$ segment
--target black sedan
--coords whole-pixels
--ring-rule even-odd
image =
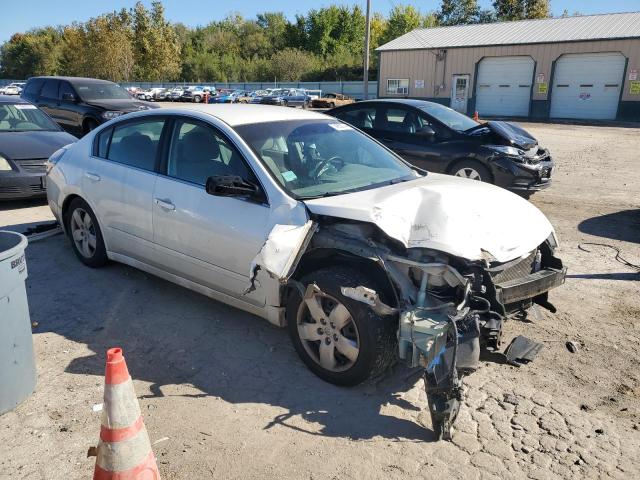
[[[77,140],[75,137],[65,132],[50,118],[46,114],[30,103],[17,97],[0,96],[0,199],[12,199],[38,197],[46,195],[44,184],[45,166],[46,160],[58,149]]]
[[[459,176],[495,184],[526,196],[549,186],[554,165],[548,150],[541,148],[531,135],[516,124],[499,121],[480,123],[445,106],[432,102],[410,99],[382,100],[360,102],[336,108],[326,112],[362,130],[384,144],[407,161],[425,170]]]

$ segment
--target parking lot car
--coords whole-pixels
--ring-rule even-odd
[[[410,163],[430,171],[449,174],[495,184],[526,196],[550,186],[554,162],[548,150],[539,146],[537,140],[516,124],[499,121],[480,123],[447,107],[428,101],[405,99],[367,101],[341,107],[326,112],[360,129],[383,143]]]
[[[174,88],[169,91],[166,97],[166,101],[176,102],[177,101],[181,101],[181,97],[184,92],[183,88]]]
[[[548,291],[564,282],[565,270],[554,252],[557,242],[552,225],[535,206],[510,192],[486,183],[419,171],[364,133],[334,118],[314,112],[253,105],[195,105],[188,109],[168,109],[132,114],[100,128],[51,156],[47,184],[48,205],[67,233],[74,252],[85,265],[98,268],[110,259],[131,265],[257,315],[277,325],[287,326],[296,351],[312,371],[328,382],[350,386],[383,372],[398,355],[412,366],[426,366],[425,376],[434,422],[444,428],[455,414],[461,386],[457,377],[474,369],[478,364],[480,345],[497,350],[503,323],[509,312],[525,310],[534,302],[549,308]]]
[[[306,109],[309,104],[309,99],[304,90],[298,89],[276,89],[271,91],[266,95],[259,97],[259,101],[250,103],[258,103],[262,104],[294,107],[298,106]]]
[[[311,100],[311,106],[314,108],[332,108],[345,105],[354,103],[354,99],[346,95],[341,94],[337,93],[329,93],[319,98]]]
[[[248,92],[242,90],[226,91],[218,90],[217,95],[210,98],[209,103],[240,103],[240,98],[243,98],[247,96]]]
[[[21,97],[36,105],[51,117],[63,128],[74,135],[81,136],[92,130],[102,123],[127,113],[144,110],[159,108],[151,103],[137,100],[132,97],[127,90],[112,82],[96,79],[76,77],[32,77],[27,82]]]
[[[40,197],[45,195],[44,181],[45,169],[45,163],[49,156],[65,145],[75,142],[76,138],[65,132],[43,112],[33,105],[15,96],[0,96],[0,199],[10,199]]]
[[[9,84],[4,87],[0,88],[0,95],[20,95],[24,87],[25,83],[26,82],[14,82]]]
[[[214,95],[216,94],[216,89],[213,87],[207,87],[197,86],[195,87],[190,87],[183,91],[183,93],[181,96],[181,101],[186,102],[200,103],[203,101],[205,94]]]

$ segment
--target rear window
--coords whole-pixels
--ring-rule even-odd
[[[38,95],[45,80],[41,79],[34,79],[28,81],[25,88],[25,93],[32,95]]]

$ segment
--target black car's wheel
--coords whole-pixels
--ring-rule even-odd
[[[303,299],[296,293],[291,295],[287,305],[286,312],[289,332],[296,351],[308,368],[324,380],[337,385],[352,386],[383,373],[396,359],[397,342],[396,336],[397,318],[393,316],[382,317],[374,313],[367,305],[342,295],[340,286],[350,287],[365,286],[376,289],[376,284],[370,277],[354,269],[343,267],[329,267],[312,273],[302,278],[301,283],[306,287],[311,284],[317,285],[318,289],[307,293]]]
[[[471,160],[465,160],[458,162],[451,167],[450,172],[452,175],[473,180],[487,182],[492,182],[491,174],[487,168],[478,162]]]
[[[66,229],[74,251],[77,257],[86,265],[90,267],[100,267],[107,263],[108,260],[105,246],[100,228],[94,213],[86,202],[80,198],[76,198],[71,203],[65,215],[65,221]]]

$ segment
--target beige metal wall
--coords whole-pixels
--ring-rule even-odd
[[[563,54],[574,53],[620,52],[628,59],[627,70],[623,87],[622,101],[640,101],[640,95],[630,95],[629,70],[634,69],[640,71],[640,39],[592,41],[542,44],[485,47],[453,48],[447,49],[443,90],[437,87],[443,83],[443,61],[438,61],[435,54],[437,50],[421,50],[387,51],[380,53],[379,96],[394,96],[386,93],[387,79],[409,79],[409,97],[450,98],[451,76],[455,74],[470,74],[470,91],[469,96],[473,97],[474,76],[476,64],[484,57],[530,55],[536,63],[535,75],[544,74],[546,83],[550,84],[552,63]],[[548,94],[539,94],[534,84],[533,100],[547,100]],[[424,80],[424,89],[415,89],[415,80]]]

